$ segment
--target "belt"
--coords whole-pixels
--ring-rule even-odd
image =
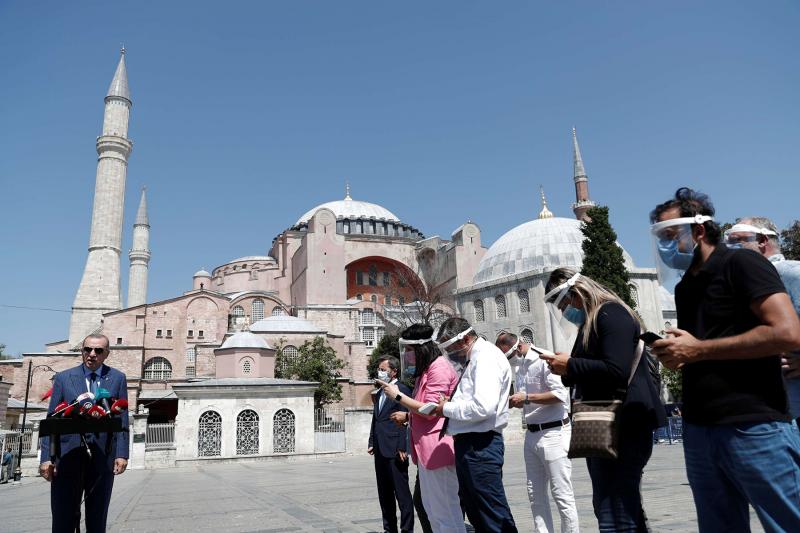
[[[542,424],[528,424],[527,426],[528,430],[532,432],[536,432],[551,428],[568,425],[570,421],[569,417],[565,417],[563,420],[555,421],[550,422]]]

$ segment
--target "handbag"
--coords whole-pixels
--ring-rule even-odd
[[[618,416],[624,401],[618,399],[588,401],[574,400],[572,407],[572,432],[568,454],[568,458],[578,458],[591,457],[613,459],[618,458]],[[644,343],[640,340],[636,349],[633,367],[627,383],[629,387],[641,359]]]

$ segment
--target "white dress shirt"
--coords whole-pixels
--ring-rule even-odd
[[[508,400],[512,379],[512,373],[510,365],[503,353],[494,345],[479,337],[471,348],[468,365],[452,399],[444,405],[444,414],[449,420],[447,434],[456,435],[461,433],[494,431],[501,432],[508,422]]]
[[[542,424],[562,420],[568,416],[569,392],[563,384],[560,377],[552,373],[544,362],[534,350],[529,349],[517,370],[515,385],[515,391],[530,394],[553,393],[561,402],[552,404],[530,403],[523,405],[525,424]]]

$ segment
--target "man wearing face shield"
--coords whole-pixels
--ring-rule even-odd
[[[682,329],[670,328],[666,339],[655,341],[650,348],[669,369],[682,369],[683,389],[684,450],[687,474],[694,497],[700,532],[750,531],[748,505],[752,505],[766,531],[800,531],[800,432],[789,416],[786,394],[781,375],[780,353],[800,349],[800,321],[774,266],[761,255],[750,250],[730,250],[720,240],[720,228],[713,222],[714,208],[706,195],[681,187],[672,198],[651,211],[652,232],[657,244],[657,268],[663,285],[674,280],[677,317]]]
[[[440,351],[456,365],[464,367],[451,398],[442,397],[436,410],[436,415],[448,417],[445,423],[446,432],[454,438],[455,461],[462,506],[475,530],[481,532],[517,532],[506,497],[502,481],[502,470],[504,459],[504,446],[502,432],[508,421],[508,400],[512,379],[511,368],[507,359],[497,347],[478,336],[466,320],[454,317],[445,321],[434,336]]]
[[[763,217],[748,217],[739,220],[735,225],[725,232],[725,242],[728,247],[736,249],[743,248],[752,250],[767,258],[775,267],[785,286],[796,312],[800,315],[800,261],[786,260],[781,251],[777,228],[770,219]],[[791,414],[800,424],[800,352],[786,353],[782,359],[782,367],[784,374],[784,379],[788,394]]]
[[[569,393],[562,383],[561,378],[550,371],[546,364],[530,346],[511,333],[504,332],[497,336],[495,344],[511,362],[512,366],[516,366],[515,393],[509,399],[510,406],[523,408],[525,421],[528,429],[525,436],[524,451],[527,479],[527,490],[533,516],[535,533],[548,533],[554,531],[547,490],[549,486],[560,515],[562,533],[578,533],[579,523],[571,479],[572,465],[567,455],[571,434],[568,403]]]

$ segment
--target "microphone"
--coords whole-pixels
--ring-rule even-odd
[[[54,411],[50,416],[52,417],[61,416],[66,411],[69,406],[69,404],[65,401],[61,401],[56,407]]]
[[[128,400],[124,399],[118,399],[111,404],[110,413],[113,415],[120,415],[128,409]]]
[[[104,388],[97,388],[95,395],[95,403],[103,407],[103,408],[107,413],[110,409],[109,400],[111,397],[110,391]]]
[[[88,417],[98,419],[103,417],[108,416],[108,412],[104,408],[99,405],[93,405],[86,413]]]
[[[79,399],[76,403],[80,403],[80,411],[79,411],[82,416],[85,416],[94,405],[94,394],[87,392],[78,397]]]
[[[69,409],[71,412],[71,408],[88,399],[90,402],[94,399],[94,395],[90,392],[86,392],[78,396],[74,402],[62,409],[57,408],[50,416],[55,416],[67,411]]]

